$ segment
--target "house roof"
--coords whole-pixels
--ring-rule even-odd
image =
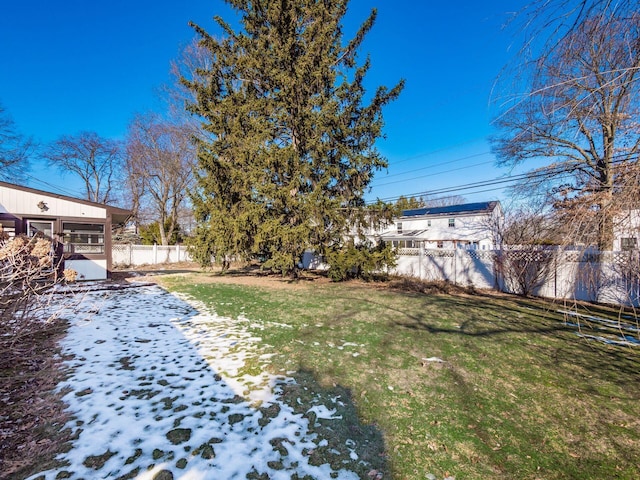
[[[397,231],[391,231],[385,232],[381,234],[381,238],[386,241],[391,240],[424,240],[424,234],[428,230],[424,229],[422,230],[418,230],[406,231],[402,233],[398,233]]]
[[[416,209],[405,210],[401,213],[403,217],[428,216],[440,216],[463,215],[487,213],[491,213],[499,203],[498,201],[491,201],[487,202],[481,202],[471,203],[441,207],[427,207]]]
[[[125,224],[132,214],[130,210],[123,209],[121,208],[77,198],[73,197],[45,191],[23,186],[2,181],[0,181],[0,186],[16,190],[33,193],[44,195],[51,197],[96,207],[105,208],[110,215],[114,224]]]

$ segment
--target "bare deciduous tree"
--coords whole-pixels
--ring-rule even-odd
[[[633,11],[622,17],[613,10],[610,15],[580,16],[575,25],[554,44],[554,48],[540,55],[529,77],[531,90],[512,103],[496,122],[502,133],[494,139],[494,147],[500,163],[514,165],[533,159],[547,159],[547,164],[534,170],[529,180],[546,184],[552,194],[551,198],[557,208],[570,213],[585,212],[590,214],[580,219],[589,223],[588,231],[596,232],[595,242],[601,250],[611,250],[613,241],[613,223],[616,212],[614,196],[618,166],[635,163],[640,149],[640,125],[637,120],[640,113],[638,76],[640,72],[640,16]]]
[[[555,249],[538,246],[513,247],[503,247],[496,259],[496,269],[504,281],[507,291],[513,293],[525,296],[536,294],[536,290],[546,282],[551,272],[554,265],[554,260],[559,252]]]
[[[119,183],[122,161],[122,150],[120,144],[113,140],[103,138],[93,132],[82,132],[76,136],[66,135],[51,143],[45,150],[42,155],[50,164],[58,168],[63,174],[71,173],[79,177],[84,183],[87,200],[105,204],[115,202],[115,192]]]
[[[400,196],[394,204],[395,210],[400,214],[406,210],[428,207],[433,208],[451,206],[464,204],[466,200],[464,197],[457,195],[442,197],[437,197],[428,195],[424,195],[419,197],[410,197]]]
[[[212,63],[211,53],[201,45],[197,38],[193,38],[192,41],[183,47],[178,58],[171,62],[170,71],[172,82],[163,87],[162,91],[168,103],[170,117],[178,119],[182,123],[188,124],[192,125],[195,131],[199,130],[199,120],[186,110],[186,106],[197,101],[196,96],[193,91],[188,88],[182,80],[184,78],[204,80],[203,72],[210,70]]]
[[[466,199],[460,195],[452,195],[439,197],[437,196],[426,195],[426,196],[421,197],[421,199],[427,207],[431,207],[431,208],[452,206],[459,205],[466,203]]]
[[[550,52],[556,48],[561,40],[575,31],[585,20],[598,18],[603,23],[616,16],[622,18],[631,16],[639,10],[638,0],[546,0],[542,2],[538,0],[533,0],[512,16],[510,23],[515,31],[524,36],[524,41],[519,50],[519,55],[516,60],[519,67],[523,61],[534,60]]]
[[[128,177],[127,181],[139,221],[143,210],[147,209],[150,216],[149,220],[158,222],[162,244],[167,245],[177,227],[180,210],[188,196],[188,191],[194,179],[195,147],[192,141],[193,131],[190,125],[179,124],[163,119],[156,115],[149,114],[136,117],[129,127],[126,150],[126,169]]]
[[[544,202],[529,201],[511,209],[506,209],[504,222],[495,226],[501,248],[496,257],[496,270],[502,279],[507,291],[526,296],[533,294],[547,280],[558,254],[557,246],[562,241],[558,232],[557,223],[546,207]]]
[[[13,181],[22,179],[24,172],[28,166],[28,157],[34,145],[32,140],[18,133],[14,122],[10,115],[6,112],[5,108],[0,103],[0,178]]]

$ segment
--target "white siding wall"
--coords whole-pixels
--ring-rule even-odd
[[[12,189],[0,185],[0,213],[11,213],[20,215],[41,216],[46,216],[106,219],[108,209],[95,206],[79,203],[64,199],[57,198],[49,195]],[[48,210],[43,212],[37,205],[41,201],[47,204]]]
[[[614,234],[614,244],[613,246],[614,250],[622,250],[622,238],[636,238],[636,247],[640,247],[640,210],[631,210],[615,219]]]
[[[102,280],[107,279],[107,264],[106,260],[65,260],[65,269],[70,269],[74,270],[78,273],[77,280]]]
[[[400,217],[393,224],[390,233],[397,231],[397,224],[401,223],[403,232],[415,230],[427,230],[419,236],[426,241],[426,248],[437,248],[437,241],[449,241],[456,240],[462,242],[478,243],[480,249],[493,249],[495,244],[494,233],[494,215],[482,215],[427,217]],[[454,227],[448,226],[451,218],[456,222]],[[449,243],[442,246],[446,248],[453,248],[453,244]]]

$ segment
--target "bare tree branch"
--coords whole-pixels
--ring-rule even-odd
[[[116,201],[115,194],[119,182],[122,162],[122,151],[118,142],[100,137],[95,132],[83,132],[74,136],[66,135],[51,143],[45,150],[42,155],[50,164],[58,168],[63,174],[70,173],[80,178],[84,183],[87,200],[99,203],[107,204]]]
[[[640,135],[637,119],[640,114],[640,88],[637,80],[640,73],[640,15],[629,7],[633,2],[583,1],[577,9],[560,10],[559,6],[568,7],[568,3],[558,0],[551,0],[534,12],[539,25],[553,25],[551,32],[534,30],[547,38],[535,63],[525,63],[519,78],[529,82],[529,93],[514,100],[495,121],[501,133],[492,140],[500,164],[515,165],[531,159],[540,160],[549,159],[557,174],[547,176],[550,191],[560,186],[559,180],[571,175],[571,197],[554,197],[555,207],[575,207],[577,199],[588,203],[597,232],[596,243],[602,249],[611,250],[613,239],[613,194],[616,181],[616,164],[637,158]],[[540,21],[550,15],[556,22]]]
[[[195,146],[192,140],[193,132],[191,125],[177,124],[154,115],[150,114],[137,116],[129,127],[126,151],[126,169],[128,177],[128,185],[137,208],[138,222],[142,210],[147,203],[152,220],[158,222],[162,245],[167,245],[174,232],[178,230],[178,221],[181,208],[187,199],[189,189],[194,181]]]
[[[34,142],[17,132],[14,121],[0,103],[0,178],[13,181],[22,180],[29,163],[29,156],[34,148]]]

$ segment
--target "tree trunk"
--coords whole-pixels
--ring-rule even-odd
[[[613,250],[614,233],[613,235],[614,223],[612,205],[612,191],[610,190],[602,193],[604,193],[602,201],[598,205],[599,209],[598,234],[598,247],[600,251],[609,251]]]

